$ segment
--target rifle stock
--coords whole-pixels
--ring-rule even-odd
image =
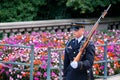
[[[87,38],[82,47],[81,49],[80,47],[80,50],[76,57],[75,56],[74,61],[78,61],[77,62],[79,61],[84,50],[88,44],[91,38],[98,26],[101,19],[102,18],[104,18],[107,13],[107,12],[111,6],[111,3],[105,11],[104,9],[104,11],[100,17],[94,25]]]

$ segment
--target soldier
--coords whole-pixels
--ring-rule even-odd
[[[93,75],[92,68],[94,60],[95,48],[95,47],[92,41],[90,41],[88,45],[85,49],[84,52],[86,54],[82,54],[82,56],[79,62],[73,62],[74,59],[77,55],[79,52],[81,46],[82,48],[81,44],[82,45],[86,39],[85,35],[84,37],[85,28],[85,24],[87,23],[75,22],[77,23],[73,23],[72,26],[72,30],[75,37],[75,38],[67,42],[65,50],[64,65],[63,74],[64,72],[63,79],[64,80],[94,80]]]

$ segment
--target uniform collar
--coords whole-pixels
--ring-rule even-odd
[[[83,35],[77,39],[78,41],[78,43],[83,39]]]

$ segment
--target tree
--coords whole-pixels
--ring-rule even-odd
[[[110,4],[112,4],[112,6],[110,10],[113,10],[111,12],[112,16],[114,13],[118,15],[120,14],[120,12],[119,10],[115,11],[116,10],[115,8],[119,9],[120,8],[119,3],[120,5],[120,0],[0,0],[0,22],[7,22],[24,21],[38,20],[55,19],[65,19],[72,18],[93,17],[98,17],[105,8],[106,7]]]
[[[65,11],[67,11],[66,2],[66,0],[46,0],[46,4],[47,5],[39,6],[40,12],[39,10],[35,19],[41,20],[42,19],[57,19],[68,18],[71,16]]]
[[[76,10],[80,9],[80,13],[87,13],[85,12],[89,13],[94,12],[97,6],[98,7],[104,7],[109,5],[110,4],[117,4],[115,3],[120,2],[120,0],[67,0],[66,6],[67,5],[69,7],[73,7],[75,11]]]
[[[15,21],[28,21],[33,20],[34,17],[36,17],[38,9],[38,6],[45,5],[45,0],[1,0],[0,3],[0,22],[8,22],[12,21],[10,22]]]

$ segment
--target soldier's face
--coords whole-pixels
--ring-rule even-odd
[[[80,28],[79,30],[75,30],[73,31],[73,35],[77,38],[81,37],[84,33],[84,28]]]

